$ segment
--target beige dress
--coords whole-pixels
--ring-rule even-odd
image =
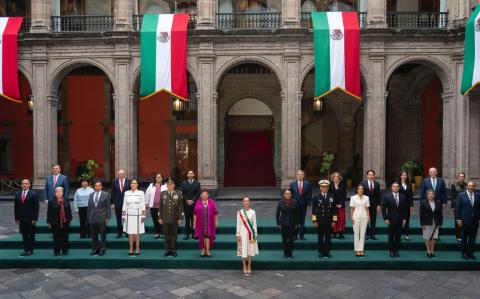
[[[146,203],[145,205],[145,196],[144,192],[140,190],[136,190],[135,193],[128,189],[125,193],[122,211],[123,216],[122,217],[124,220],[123,231],[129,234],[144,234],[145,232],[144,221],[141,220],[145,218]]]
[[[243,211],[243,209],[237,211],[237,223],[236,236],[241,238],[237,245],[237,255],[245,258],[259,254],[258,245],[258,241],[250,242],[249,237],[252,233],[252,231],[249,227],[248,223],[245,218]],[[249,220],[253,227],[253,231],[255,236],[255,240],[258,240],[257,230],[256,215],[254,209],[249,209],[246,213]],[[244,223],[242,220],[243,217]]]

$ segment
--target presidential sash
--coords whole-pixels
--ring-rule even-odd
[[[253,228],[253,226],[249,219],[245,210],[243,209],[240,211],[239,209],[239,215],[242,221],[242,222],[248,233],[248,238],[250,242],[254,242],[256,241],[256,237],[255,232]],[[243,210],[243,214],[242,216],[242,212]]]

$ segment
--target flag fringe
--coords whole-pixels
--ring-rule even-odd
[[[1,97],[9,101],[15,102],[16,103],[23,103],[22,100],[12,98],[6,95],[0,93],[0,97]]]
[[[318,96],[314,97],[314,100],[320,99],[324,97],[337,90],[340,90],[349,95],[353,97],[355,100],[360,101],[362,100],[362,98],[352,93],[341,87],[338,86]]]
[[[185,98],[181,96],[166,89],[162,89],[164,88],[161,89],[156,91],[146,96],[140,98],[141,101],[146,100],[150,98],[155,95],[159,94],[161,92],[165,92],[181,100],[188,102],[190,100],[187,98]]]
[[[462,94],[465,96],[467,96],[469,92],[473,90],[474,88],[480,84],[480,81],[478,81],[475,83],[468,89]]]

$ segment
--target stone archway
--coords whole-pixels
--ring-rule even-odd
[[[280,145],[281,141],[281,84],[275,71],[262,63],[247,60],[242,62],[238,61],[220,75],[221,81],[217,81],[218,99],[217,114],[218,142],[217,153],[219,185],[240,186],[277,186],[281,175]],[[259,178],[240,182],[241,177],[248,176],[244,174],[237,176],[236,183],[227,178],[231,176],[225,172],[229,162],[232,138],[237,138],[235,133],[237,129],[251,135],[243,138],[254,138],[264,134],[268,135],[271,149],[270,161],[273,166],[273,177],[267,183]],[[254,99],[252,103],[258,104],[246,115],[236,117],[229,114],[231,110],[235,111],[235,103],[240,103],[246,99]],[[271,110],[271,115],[255,116],[253,114],[268,110],[261,107]],[[245,120],[237,122],[236,129],[234,118]],[[258,151],[257,155],[263,156],[268,154]],[[238,88],[238,82],[242,82],[242,89]],[[248,122],[248,118],[257,120]],[[255,172],[255,166],[251,171]]]

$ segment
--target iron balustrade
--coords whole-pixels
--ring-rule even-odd
[[[311,12],[302,12],[300,21],[301,25],[302,28],[306,28],[310,29],[313,28],[312,20],[311,16]],[[360,29],[364,29],[366,24],[366,12],[358,12],[358,17],[359,25]]]
[[[389,28],[410,29],[427,29],[442,28],[446,28],[448,24],[448,12],[387,12],[387,24]]]
[[[281,13],[267,12],[269,13],[217,13],[217,29],[225,30],[238,29],[276,29],[280,27],[281,19]]]
[[[141,30],[141,27],[143,19],[143,15],[134,15],[133,18],[133,24],[134,30],[139,31]],[[189,14],[189,18],[188,29],[195,29],[196,27],[197,20],[197,16],[198,15],[190,13],[192,14]]]
[[[73,16],[52,16],[52,32],[99,32],[112,31],[114,22],[113,16],[105,15],[77,15]]]

